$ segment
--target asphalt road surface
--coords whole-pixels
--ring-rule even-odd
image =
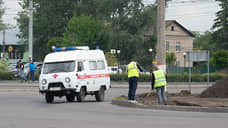
[[[126,95],[128,88],[112,88],[106,92],[105,102],[95,102],[95,98],[91,96],[87,97],[85,102],[77,102],[67,103],[64,97],[60,99],[55,97],[55,104],[48,104],[46,103],[43,95],[39,94],[37,88],[21,89],[2,87],[0,93],[0,128],[83,128],[152,128],[150,127],[158,128],[227,128],[228,124],[227,120],[228,118],[228,113],[211,113],[189,112],[166,111],[160,110],[143,109],[129,108],[116,106],[111,104],[111,99],[115,96],[122,95],[122,94]],[[136,91],[139,93],[148,91],[148,88],[140,88]]]

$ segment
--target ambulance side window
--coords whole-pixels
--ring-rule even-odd
[[[84,70],[84,67],[83,62],[79,61],[78,63],[77,72],[80,72]]]
[[[89,69],[92,70],[97,70],[97,65],[96,61],[89,61]]]
[[[100,70],[104,70],[105,68],[105,64],[103,60],[98,60],[97,63],[97,69]]]

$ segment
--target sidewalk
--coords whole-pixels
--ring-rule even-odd
[[[38,81],[33,82],[31,81],[24,82],[22,83],[19,81],[11,81],[3,80],[5,81],[0,81],[0,87],[9,87],[7,86],[12,87],[38,87],[39,85]],[[167,83],[167,88],[189,88],[189,83],[187,82],[171,82]],[[192,82],[191,85],[192,88],[206,88],[211,85],[215,83],[210,83],[208,86],[206,82]],[[128,82],[111,82],[111,87],[114,88],[128,88]],[[151,87],[151,83],[149,82],[139,82],[138,85],[139,88],[149,88]]]

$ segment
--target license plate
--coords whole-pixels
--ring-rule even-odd
[[[62,89],[59,87],[54,87],[49,89],[51,91],[60,91]]]

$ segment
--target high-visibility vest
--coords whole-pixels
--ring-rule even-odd
[[[166,86],[166,80],[164,72],[161,70],[157,70],[153,72],[154,74],[155,79],[154,88],[161,87],[162,86]]]
[[[128,71],[128,78],[135,77],[139,77],[139,73],[136,62],[129,62],[131,63],[127,65]]]

